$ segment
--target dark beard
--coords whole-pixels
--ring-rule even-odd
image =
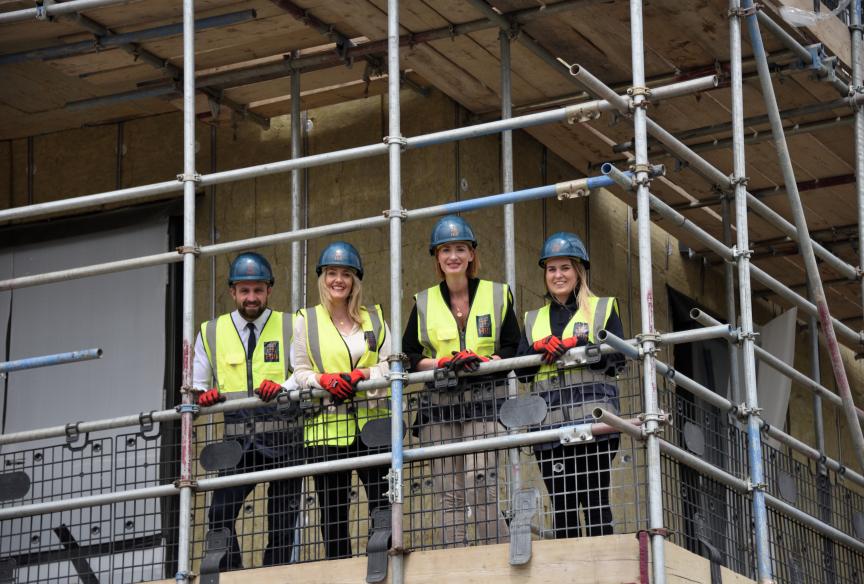
[[[256,306],[248,306],[242,305],[238,306],[238,311],[241,316],[245,319],[250,322],[255,320],[263,314],[264,310],[268,307],[264,304]]]

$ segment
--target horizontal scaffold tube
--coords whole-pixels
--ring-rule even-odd
[[[575,119],[611,109],[610,105],[604,100],[595,100],[552,110],[407,138],[405,149],[421,148],[465,139],[481,137],[509,130],[514,130]],[[179,179],[140,186],[2,210],[0,214],[0,223],[17,220],[30,219],[65,212],[130,201],[140,202],[160,198],[169,193],[182,191],[183,183]],[[341,162],[385,155],[388,149],[387,143],[360,146],[352,148],[202,175],[197,186],[203,187]],[[717,76],[707,76],[652,89],[652,102],[707,90],[718,86]]]
[[[815,381],[759,346],[754,346],[755,353],[758,358],[773,369],[786,376],[793,381],[802,385],[838,407],[844,407],[840,396]],[[695,321],[711,329],[721,323],[703,311],[694,308],[690,314]],[[860,421],[864,423],[864,410],[856,407],[857,415]]]
[[[467,212],[484,208],[553,197],[581,196],[586,195],[592,190],[611,186],[615,183],[609,176],[598,176],[577,179],[561,183],[448,203],[404,212],[405,221],[420,220],[450,214]],[[277,245],[283,243],[326,237],[356,231],[385,227],[389,220],[385,214],[338,223],[205,246],[197,250],[188,250],[203,257]],[[184,255],[177,253],[168,252],[124,260],[120,260],[76,268],[19,277],[0,281],[0,290],[16,289],[164,264],[181,262]]]
[[[668,149],[670,153],[686,162],[695,170],[713,184],[724,190],[731,190],[733,186],[730,178],[653,120],[647,119],[647,131]],[[581,66],[574,64],[571,68],[572,75],[590,92],[606,100],[617,108],[619,112],[625,114],[629,113],[629,100],[621,96]],[[797,232],[795,226],[779,214],[748,192],[748,205],[758,214],[781,231],[785,235],[797,242]],[[814,252],[832,268],[849,279],[858,279],[857,270],[823,246],[813,242]]]
[[[140,426],[145,421],[157,423],[180,419],[180,415],[174,408],[165,410],[146,412],[107,419],[74,423],[75,430],[82,434],[120,428]],[[542,361],[542,355],[528,355],[506,359],[495,360],[481,364],[476,372],[460,372],[457,377],[469,377],[538,366]],[[67,436],[67,425],[56,426],[5,434],[0,434],[0,446],[9,444]],[[210,407],[199,409],[202,415],[270,406],[275,402],[268,404],[255,397],[250,397],[221,403]],[[326,397],[330,394],[323,390],[300,391],[294,390],[287,393],[286,398],[296,401]],[[405,385],[415,385],[434,381],[435,371],[430,370],[410,373],[406,377]],[[360,382],[358,389],[364,391],[389,387],[389,380],[385,378]],[[670,345],[690,341],[689,335],[685,337],[675,332],[662,334],[659,343]],[[582,346],[571,350],[563,358],[577,360],[584,358],[586,349]],[[723,337],[726,326],[716,330],[716,334],[709,333],[701,339]],[[599,346],[602,354],[618,352],[615,348],[605,344]],[[624,341],[632,347],[634,340]]]
[[[45,19],[47,23],[47,16],[59,16],[59,15],[76,13],[97,8],[120,4],[126,4],[137,0],[74,0],[74,1],[62,3],[46,3],[46,5],[32,8],[0,13],[0,24],[10,23],[24,21],[32,19]]]
[[[815,449],[780,429],[762,422],[762,430],[769,436],[817,462],[824,462],[828,467],[842,475],[852,482],[864,487],[864,477],[848,468],[837,460],[823,456]],[[699,398],[709,403],[724,412],[738,413],[738,406],[705,386],[682,374],[660,360],[656,360],[657,371],[671,382],[689,391]],[[628,358],[635,360],[639,360],[639,349],[632,345],[632,341],[624,340],[605,330],[601,330],[596,334],[599,340],[620,352]],[[737,339],[737,331],[727,328],[726,333],[714,338],[725,338],[730,341]],[[709,330],[718,330],[713,325]]]
[[[661,439],[660,447],[663,452],[672,458],[698,472],[744,495],[750,493],[750,486],[747,481],[738,478],[681,448]],[[765,496],[767,504],[782,514],[799,522],[840,544],[850,548],[860,553],[864,552],[864,543],[845,533],[766,493]],[[599,408],[594,411],[595,419],[612,426],[639,441],[643,438],[641,429],[629,423],[625,420],[605,410]]]
[[[605,423],[586,423],[547,430],[506,435],[404,450],[404,460],[408,462],[428,460],[436,458],[533,445],[556,441],[567,442],[576,437],[580,441],[590,441],[591,436],[618,433],[617,429]],[[192,488],[199,492],[243,485],[310,476],[390,464],[391,453],[383,453],[336,460],[291,466],[247,473],[198,480]],[[172,485],[157,486],[47,502],[30,504],[0,509],[0,521],[16,518],[109,504],[117,502],[159,497],[179,494],[179,487]],[[629,422],[638,426],[641,422],[635,419]]]
[[[0,373],[6,373],[70,363],[98,359],[102,356],[102,348],[87,349],[57,354],[26,358],[10,361],[0,363]]]

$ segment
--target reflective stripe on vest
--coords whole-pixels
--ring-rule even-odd
[[[258,387],[265,378],[281,383],[290,376],[292,372],[289,358],[290,352],[290,343],[293,336],[293,315],[286,316],[279,311],[272,311],[258,337],[252,359],[252,387],[248,386],[246,349],[234,324],[231,314],[224,314],[215,319],[202,324],[201,331],[204,348],[211,366],[214,384],[230,399],[238,399],[252,395],[252,390]]]
[[[588,307],[581,306],[565,326],[562,335],[563,339],[585,333],[583,326],[587,326],[587,338],[589,343],[595,343],[595,333],[604,328],[612,312],[613,308],[617,310],[617,300],[612,297],[599,297],[593,296],[588,298]],[[548,304],[541,308],[526,313],[524,317],[526,336],[531,344],[552,334],[550,318],[550,305]],[[541,366],[538,375],[556,370],[556,364]],[[576,328],[582,328],[581,332]]]
[[[315,373],[329,373],[349,372],[356,368],[366,368],[376,366],[379,361],[379,351],[385,339],[383,312],[379,305],[361,308],[361,325],[367,344],[365,352],[357,362],[353,362],[347,345],[322,304],[299,312],[304,316],[307,339],[307,351]],[[304,425],[304,439],[309,446],[351,446],[367,420],[389,416],[388,408],[370,408],[359,406],[353,411],[349,411],[347,406],[343,404],[338,406],[325,406],[325,411]],[[367,395],[361,391],[355,395],[362,401]]]
[[[509,289],[506,284],[481,280],[474,295],[467,318],[463,344],[457,322],[437,285],[422,291],[415,296],[418,319],[418,337],[424,348],[424,356],[431,358],[439,358],[463,349],[470,349],[483,356],[489,356],[498,352],[500,345],[500,330],[505,314]]]

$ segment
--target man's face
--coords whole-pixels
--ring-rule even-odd
[[[268,302],[272,289],[266,282],[252,281],[240,281],[233,284],[230,288],[231,294],[237,309],[241,316],[248,321],[253,321],[259,317],[268,306]]]

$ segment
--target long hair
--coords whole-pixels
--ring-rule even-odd
[[[580,308],[588,306],[589,298],[596,295],[589,288],[587,277],[587,271],[584,265],[578,260],[574,258],[569,258],[577,276],[577,280],[575,290],[577,303]],[[545,273],[545,266],[544,269],[544,286],[546,286]],[[547,287],[547,295],[552,296]]]
[[[472,279],[476,278],[480,270],[480,260],[478,250],[477,248],[473,248],[475,258],[467,265],[466,274],[467,278]],[[436,273],[440,281],[445,279],[445,275],[441,267],[437,256],[438,250],[436,249],[433,259],[434,259]]]
[[[362,292],[362,282],[353,271],[351,271],[352,283],[352,288],[348,298],[348,314],[352,321],[359,325],[363,325],[360,312],[362,305],[363,290]],[[325,285],[326,267],[318,278],[318,285],[319,297],[323,306],[327,309],[328,313],[333,314],[333,300],[331,294]]]

